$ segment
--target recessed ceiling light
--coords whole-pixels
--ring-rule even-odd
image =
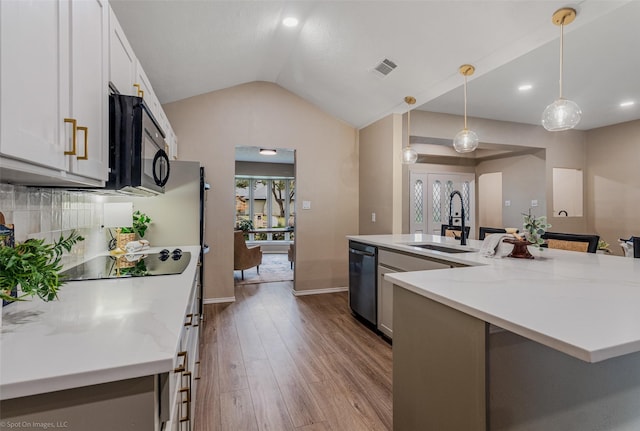
[[[531,90],[533,86],[530,84],[522,84],[524,85],[520,85],[518,88],[519,91],[527,91]]]
[[[276,155],[277,151],[274,149],[261,148],[258,152],[262,155],[267,155],[269,156]]]
[[[619,104],[620,107],[629,107],[635,105],[635,101],[626,101]]]
[[[299,22],[297,18],[293,17],[287,17],[283,19],[282,24],[287,27],[295,27],[297,26]]]

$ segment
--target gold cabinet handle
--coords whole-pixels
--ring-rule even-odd
[[[196,378],[195,376],[194,379],[195,380],[200,380],[201,376],[201,361],[197,361],[196,360],[195,365],[197,368]]]
[[[88,160],[88,127],[84,126],[77,126],[77,130],[80,130],[84,132],[84,156],[79,156],[78,155],[77,160]]]
[[[191,390],[192,390],[191,383],[191,374],[192,373],[188,372],[183,373],[183,377],[187,376],[188,378],[187,386],[183,387],[178,390],[181,395],[181,405],[186,404],[186,414],[181,416],[179,420],[181,422],[190,422],[190,414],[192,397]],[[182,399],[182,394],[186,392],[186,400]]]
[[[186,392],[187,394],[187,400],[185,401],[181,401],[182,405],[186,404],[186,413],[180,417],[179,421],[182,422],[186,422],[190,421],[190,388],[181,388],[179,392],[182,393]]]
[[[191,326],[193,324],[193,320],[194,314],[190,313],[191,314],[187,314],[186,317],[188,320],[189,321],[185,321],[184,326]]]
[[[144,92],[141,88],[140,84],[137,83],[132,85],[137,88],[137,96],[143,98],[144,98]]]
[[[63,123],[71,123],[72,125],[72,151],[64,151],[64,155],[76,155],[77,135],[77,120],[75,119],[69,118],[65,118]]]
[[[174,372],[183,372],[186,370],[187,358],[187,351],[182,351],[177,354],[177,358],[183,357],[183,362],[179,366],[174,369]]]

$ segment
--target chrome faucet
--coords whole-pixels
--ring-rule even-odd
[[[460,245],[466,245],[465,224],[465,215],[464,204],[462,196],[459,191],[455,190],[455,191],[451,192],[450,196],[449,209],[449,227],[453,226],[453,216],[452,209],[453,199],[455,195],[459,195],[461,206],[461,224]]]

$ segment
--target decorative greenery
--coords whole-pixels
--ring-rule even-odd
[[[603,250],[607,252],[610,252],[609,247],[609,243],[601,239],[598,242],[597,249],[599,250]]]
[[[531,209],[530,208],[528,214],[523,214],[523,218],[524,238],[538,248],[546,241],[541,237],[551,225],[547,223],[547,219],[546,216],[534,217],[536,216],[531,215]]]
[[[125,227],[121,228],[121,233],[135,233],[141,238],[143,238],[149,225],[152,221],[151,218],[138,210],[133,213],[133,227]]]
[[[253,221],[249,219],[242,219],[237,222],[237,228],[243,231],[243,232],[247,232],[249,230],[253,230],[254,228]]]
[[[45,244],[44,239],[30,239],[13,247],[0,247],[0,298],[7,301],[23,300],[27,297],[37,296],[46,301],[57,299],[57,293],[64,280],[59,276],[59,272],[62,268],[60,261],[64,251],[69,251],[76,243],[85,240],[74,230],[65,239],[62,234],[59,239],[52,244]],[[20,285],[22,295],[16,298],[11,295],[11,290]]]

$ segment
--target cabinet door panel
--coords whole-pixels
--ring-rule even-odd
[[[106,64],[107,55],[108,13],[106,1],[98,0],[73,2],[72,12],[71,55],[72,66],[71,79],[71,116],[77,119],[78,126],[87,127],[86,132],[79,131],[77,138],[77,156],[72,158],[71,170],[80,175],[103,180],[107,180],[107,133],[108,109],[106,96],[108,90]],[[85,155],[84,142],[87,138],[88,147]],[[87,157],[85,161],[80,157]]]
[[[378,329],[384,334],[391,338],[393,335],[393,284],[384,278],[384,274],[398,272],[383,266],[378,266]]]
[[[64,14],[67,3],[59,1],[29,2],[16,1],[0,1],[0,91],[2,95],[0,109],[0,151],[3,155],[66,171],[67,158],[64,154],[63,119],[60,113],[58,92],[61,70],[60,58],[64,58],[58,36],[62,23],[61,18]]]
[[[113,84],[120,94],[131,95],[137,95],[137,90],[134,86],[136,73],[136,57],[114,13],[110,9],[109,25],[110,31],[109,52],[110,56],[109,65],[109,81]]]

